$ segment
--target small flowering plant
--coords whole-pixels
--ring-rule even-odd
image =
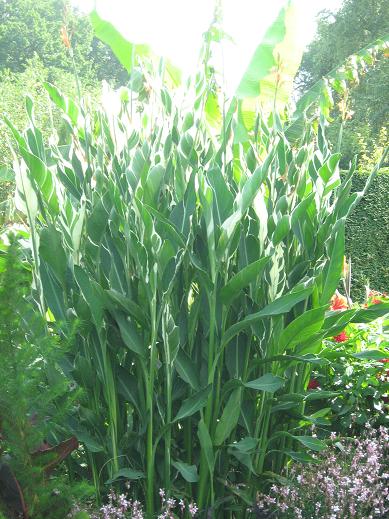
[[[185,516],[185,512],[187,511],[190,518],[197,516],[198,508],[196,504],[192,502],[186,504],[184,500],[182,499],[177,500],[171,497],[167,497],[164,489],[160,489],[159,494],[161,499],[162,511],[158,516],[158,519],[173,519],[180,518]]]
[[[369,426],[362,437],[342,440],[335,433],[331,434],[331,446],[325,451],[314,455],[316,463],[308,465],[295,463],[290,467],[286,484],[272,486],[268,494],[259,494],[254,512],[255,516],[283,519],[359,519],[371,519],[388,517],[389,509],[389,430],[381,426],[377,432]]]
[[[129,494],[130,484],[126,483],[127,492],[121,493],[116,492],[112,488],[108,495],[108,503],[102,506],[98,513],[93,515],[93,519],[145,519],[144,507],[140,501],[130,498]],[[161,505],[160,512],[156,519],[170,519],[193,518],[197,516],[198,508],[196,504],[192,501],[188,502],[183,499],[175,499],[171,497],[167,497],[166,493],[164,489],[160,489],[159,493],[161,501]]]

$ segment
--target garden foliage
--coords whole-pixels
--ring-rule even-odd
[[[316,368],[311,374],[311,379],[308,385],[308,389],[320,389],[330,395],[326,416],[328,420],[327,429],[335,430],[343,436],[361,433],[367,422],[375,427],[380,425],[387,427],[389,422],[388,403],[389,382],[387,365],[389,353],[388,321],[383,317],[372,323],[349,324],[342,332],[325,341],[325,347],[322,355],[329,361],[327,365]],[[369,308],[373,305],[387,301],[387,297],[376,291],[370,291],[366,304]],[[311,403],[311,412],[318,410],[316,401]],[[326,426],[323,421],[323,432]]]
[[[20,157],[15,163],[18,208],[24,212],[30,226],[34,281],[33,296],[42,313],[63,338],[69,337],[78,322],[74,347],[67,355],[69,372],[85,395],[79,410],[79,421],[68,424],[85,448],[96,490],[121,479],[131,480],[135,498],[145,498],[148,518],[156,511],[158,489],[163,488],[167,495],[195,500],[201,513],[220,518],[235,511],[242,518],[255,497],[255,489],[268,471],[279,472],[288,458],[310,460],[307,451],[322,451],[326,443],[306,433],[306,424],[317,423],[318,415],[306,416],[306,401],[323,398],[323,394],[306,390],[312,367],[321,363],[322,340],[340,333],[348,322],[367,322],[389,311],[389,304],[383,302],[372,309],[331,310],[328,305],[341,279],[344,259],[346,218],[365,192],[351,193],[355,164],[342,180],[339,173],[340,154],[331,152],[326,142],[324,118],[318,122],[317,99],[323,105],[331,86],[324,81],[303,98],[295,114],[285,115],[283,97],[268,110],[270,97],[288,91],[274,71],[277,64],[275,50],[264,44],[256,53],[238,89],[238,98],[227,102],[218,95],[208,61],[214,30],[207,33],[203,57],[204,67],[187,86],[185,100],[165,85],[172,82],[174,70],[162,60],[157,73],[152,64],[156,59],[142,47],[142,67],[129,66],[130,86],[104,95],[105,106],[90,112],[83,100],[67,98],[52,84],[45,85],[53,102],[62,109],[73,140],[66,147],[44,142],[34,118],[33,103],[27,98],[28,128],[22,134],[8,120]],[[269,32],[277,45],[286,37],[285,9]],[[126,45],[111,26],[103,26],[112,37],[118,55],[125,56],[120,45]]]

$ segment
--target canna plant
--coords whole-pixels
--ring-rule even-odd
[[[251,83],[257,77],[265,78],[273,70],[275,46],[286,36],[286,9],[269,31],[276,43],[260,47],[239,87],[236,99],[220,101],[208,60],[214,32],[208,31],[204,48],[204,67],[186,87],[184,99],[168,87],[174,75],[162,59],[158,68],[144,46],[140,48],[138,66],[134,66],[136,48],[94,14],[92,21],[120,58],[129,60],[130,84],[117,92],[105,91],[105,106],[88,107],[86,101],[66,98],[54,85],[45,85],[52,100],[62,109],[73,138],[67,145],[45,144],[34,120],[32,103],[27,99],[30,127],[22,134],[8,121],[17,143],[19,158],[15,162],[18,207],[26,213],[30,230],[34,275],[33,293],[40,310],[65,337],[79,323],[75,346],[66,364],[73,378],[85,391],[78,421],[68,424],[86,450],[96,490],[121,479],[131,480],[135,496],[146,501],[147,518],[157,513],[158,491],[196,502],[202,517],[245,517],[264,476],[280,471],[288,459],[310,461],[309,451],[322,451],[326,444],[304,432],[307,424],[321,423],[323,411],[306,417],[305,402],[327,396],[321,391],[306,391],[312,367],[328,361],[321,357],[323,339],[338,334],[348,322],[366,322],[389,311],[386,302],[369,309],[330,311],[330,301],[343,274],[345,218],[364,193],[350,194],[354,163],[342,181],[338,173],[339,154],[332,154],[325,140],[325,124],[301,124],[301,115],[288,117],[276,102],[269,111],[256,101]],[[273,92],[282,91],[277,73]]]

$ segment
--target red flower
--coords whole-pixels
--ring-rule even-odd
[[[348,340],[348,337],[345,331],[342,331],[341,333],[336,336],[333,337],[334,340],[339,343],[344,342]]]
[[[371,304],[379,304],[382,302],[378,299],[374,298],[373,300],[372,298]]]
[[[336,292],[334,296],[332,297],[331,302],[331,310],[335,311],[336,310],[340,310],[347,309],[348,307],[347,301],[346,297],[343,296],[337,292]]]
[[[385,363],[389,362],[389,358],[383,358],[385,359],[381,359],[380,362]]]
[[[308,384],[307,389],[309,390],[313,390],[319,388],[320,388],[320,384],[319,384],[318,380],[314,379],[311,379]]]

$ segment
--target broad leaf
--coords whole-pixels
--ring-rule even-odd
[[[216,446],[221,445],[229,436],[236,426],[240,415],[241,396],[242,390],[240,387],[232,392],[229,398],[225,407],[222,415],[217,425],[215,434],[215,438],[214,442]]]
[[[280,377],[273,375],[269,373],[262,376],[257,379],[244,383],[245,387],[261,391],[273,393],[280,389],[285,384],[285,380]]]
[[[148,44],[134,44],[129,41],[109,22],[101,18],[95,10],[90,13],[90,18],[96,37],[109,46],[116,57],[129,74],[137,63],[135,58],[139,56],[143,58],[151,58],[156,64],[158,60]],[[171,86],[179,85],[181,81],[181,72],[168,61],[170,60],[166,60],[165,66]]]
[[[235,336],[242,331],[248,328],[260,320],[266,317],[278,315],[288,312],[298,303],[306,299],[312,294],[313,287],[307,287],[301,286],[296,288],[289,293],[277,299],[255,314],[250,314],[241,321],[233,325],[227,330],[222,338],[222,343],[226,344]]]
[[[206,388],[202,390],[185,400],[183,402],[175,418],[174,417],[174,422],[181,420],[194,414],[200,410],[206,405],[209,394],[211,390],[211,386],[207,386]]]
[[[327,305],[319,308],[310,310],[299,316],[288,325],[283,331],[279,340],[279,347],[281,351],[287,348],[291,348],[296,344],[304,342],[309,339],[320,330],[324,321],[324,316]]]
[[[246,71],[241,80],[236,93],[237,97],[242,100],[242,120],[248,130],[253,127],[255,109],[256,105],[271,111],[275,105],[280,111],[287,104],[293,89],[293,81],[301,60],[303,49],[301,35],[301,17],[297,11],[297,3],[290,2],[286,7],[282,8],[277,18],[267,31],[261,43],[256,49]]]
[[[317,459],[304,452],[297,452],[288,450],[284,452],[286,453],[285,454],[294,460],[300,463],[310,463],[321,464],[320,460]]]
[[[258,260],[245,267],[240,271],[221,289],[220,294],[222,301],[226,304],[230,304],[235,298],[239,296],[239,292],[244,288],[257,279],[257,277],[262,275],[266,266],[270,259],[269,256]]]
[[[199,421],[197,433],[202,451],[203,451],[207,462],[208,467],[211,477],[212,477],[214,469],[215,463],[215,458],[212,441],[209,434],[208,430],[203,420],[202,419]]]
[[[307,448],[318,452],[319,452],[325,449],[326,449],[326,444],[322,441],[317,438],[316,438],[309,436],[294,436],[292,437]]]
[[[324,282],[323,291],[319,302],[323,305],[327,304],[335,292],[339,284],[343,268],[345,245],[345,235],[344,222],[339,221],[339,227],[332,242],[332,247],[328,252],[330,259],[326,267],[324,275]]]
[[[200,388],[200,383],[198,374],[198,370],[192,359],[189,357],[183,349],[179,349],[179,350],[174,362],[176,369],[181,378],[186,382],[197,392]]]
[[[385,351],[386,350],[366,350],[361,352],[352,354],[352,356],[358,359],[373,360],[378,360],[388,359],[389,357],[389,350]]]
[[[62,245],[61,234],[54,227],[50,226],[41,230],[40,237],[39,251],[42,259],[50,265],[59,283],[64,286],[67,263],[67,258]]]
[[[199,478],[196,465],[190,465],[181,461],[173,461],[172,464],[180,473],[185,480],[190,483],[196,483],[199,479]]]
[[[118,480],[119,479],[132,480],[136,480],[141,479],[145,477],[145,475],[143,472],[128,468],[123,468],[118,471],[114,474],[112,478],[106,481],[105,484],[109,485]]]
[[[123,314],[119,312],[115,312],[114,316],[116,321],[118,324],[122,338],[127,347],[135,353],[141,356],[146,356],[146,348],[141,337],[139,335],[135,325],[130,319]]]

